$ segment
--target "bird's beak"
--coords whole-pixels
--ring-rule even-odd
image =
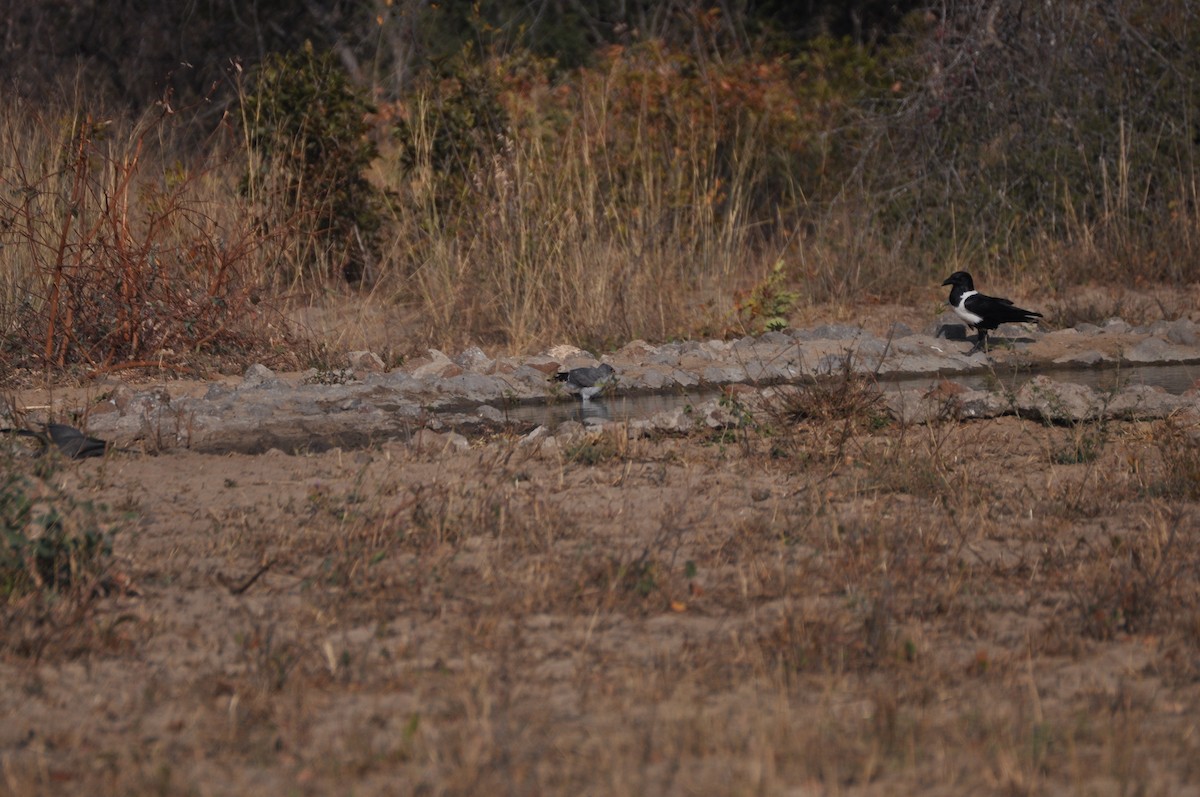
[[[942,283],[942,287],[943,286],[953,285],[954,283],[952,279],[948,278]]]

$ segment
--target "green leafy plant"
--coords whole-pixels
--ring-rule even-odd
[[[81,502],[35,478],[11,471],[0,484],[0,595],[15,596],[46,590],[54,591],[87,584],[103,572],[111,552],[111,540],[100,523],[98,509],[89,502]]]
[[[355,282],[365,276],[367,267],[378,256],[378,238],[386,207],[385,195],[366,178],[365,171],[377,155],[367,117],[375,110],[361,89],[355,87],[330,52],[316,53],[310,45],[297,52],[270,55],[256,71],[251,88],[241,96],[241,113],[250,159],[242,190],[261,210],[266,227],[281,225],[292,229],[303,242],[288,264],[297,276],[329,270]]]
[[[612,434],[601,434],[597,435],[589,435],[567,445],[564,449],[565,458],[571,462],[591,466],[605,462],[619,456],[620,452],[616,439]]]
[[[399,147],[398,162],[408,179],[429,180],[433,200],[440,209],[447,210],[455,200],[464,199],[471,180],[480,178],[479,171],[501,146],[510,129],[508,112],[501,101],[502,86],[497,76],[508,67],[521,68],[499,62],[480,62],[468,49],[442,63],[417,91],[417,99],[409,113],[399,115],[394,124],[392,134]]]
[[[786,277],[784,270],[785,265],[782,260],[777,260],[773,265],[765,277],[746,294],[738,299],[735,308],[744,325],[753,330],[768,331],[785,329],[788,325],[787,316],[795,306],[798,299],[798,293],[784,289]]]

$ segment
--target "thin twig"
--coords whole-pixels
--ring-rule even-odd
[[[268,571],[273,564],[273,561],[267,561],[254,573],[246,580],[240,584],[233,584],[229,578],[222,573],[217,573],[217,579],[223,586],[227,588],[232,595],[240,595],[246,592],[262,575]]]

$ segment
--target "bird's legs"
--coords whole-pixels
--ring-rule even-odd
[[[978,351],[982,350],[986,353],[988,352],[987,339],[988,331],[981,328],[977,328],[977,341],[973,348],[968,352],[968,356],[972,355]]]

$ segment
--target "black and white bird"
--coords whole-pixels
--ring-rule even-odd
[[[568,388],[579,394],[583,400],[588,401],[611,385],[615,383],[615,369],[610,365],[606,363],[593,367],[581,367],[559,372],[553,377],[557,381],[564,382]]]
[[[964,271],[956,271],[941,284],[952,287],[947,303],[952,306],[956,314],[978,333],[978,339],[975,345],[967,354],[973,354],[981,349],[987,351],[987,333],[1003,323],[1035,322],[1042,314],[1017,307],[1008,299],[984,295],[975,290],[971,275]]]

